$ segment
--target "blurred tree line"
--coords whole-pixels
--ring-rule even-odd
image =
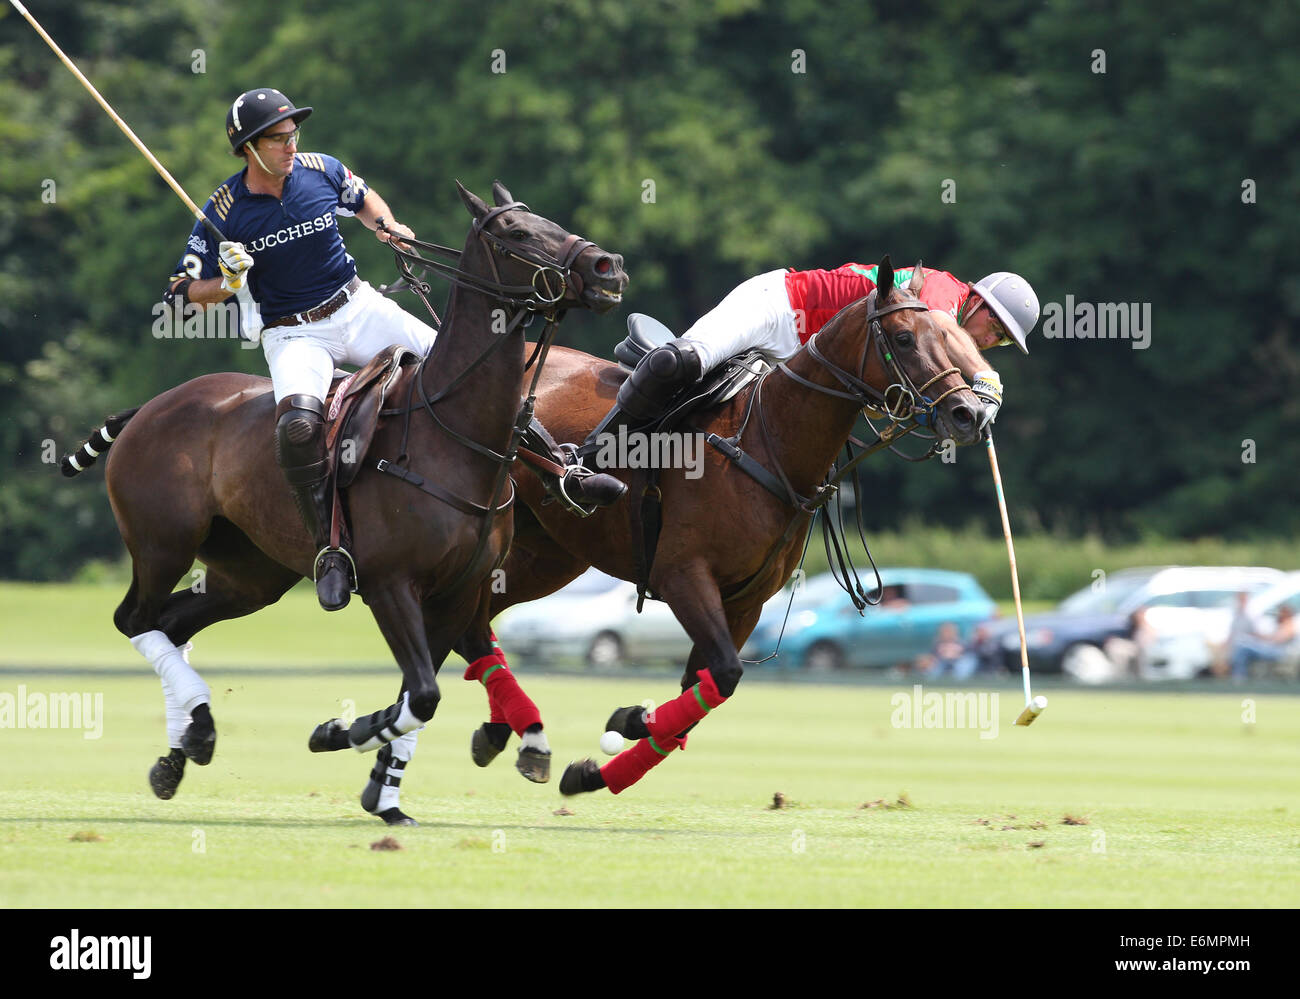
[[[223,136],[226,107],[243,89],[272,85],[314,109],[300,148],[330,152],[366,178],[420,235],[459,242],[468,224],[451,179],[484,194],[497,177],[538,211],[624,255],[633,281],[624,311],[601,319],[575,313],[561,329],[563,342],[609,357],[628,311],[650,312],[681,332],[741,280],[766,269],[919,258],[971,281],[1002,268],[1028,276],[1043,302],[1150,303],[1150,342],[1032,337],[1030,357],[1005,349],[990,355],[1008,389],[996,437],[1016,528],[1109,538],[1290,535],[1297,529],[1293,447],[1300,425],[1300,276],[1295,265],[1300,196],[1300,5],[1284,0],[1241,6],[1217,0],[1164,7],[1107,0],[953,0],[940,4],[651,0],[499,0],[459,3],[300,0],[296,3],[62,0],[30,4],[34,14],[198,203],[236,169]],[[85,561],[122,552],[97,471],[67,483],[48,462],[113,413],[209,370],[266,371],[261,353],[228,340],[157,340],[152,312],[192,224],[185,209],[29,26],[5,6],[0,30],[0,577],[64,578]],[[952,464],[875,460],[863,504],[877,529],[912,519],[998,531],[983,449],[968,449]],[[342,228],[363,275],[377,285],[392,276],[391,258],[357,222]]]

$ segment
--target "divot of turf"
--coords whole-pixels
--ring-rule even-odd
[[[371,851],[395,851],[404,849],[398,841],[390,836],[386,836],[381,839],[370,844]]]

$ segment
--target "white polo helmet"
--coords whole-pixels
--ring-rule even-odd
[[[979,294],[1001,321],[1011,338],[1023,353],[1027,354],[1026,337],[1037,323],[1040,314],[1039,301],[1032,287],[1023,277],[1011,272],[994,272],[973,285],[972,292]]]

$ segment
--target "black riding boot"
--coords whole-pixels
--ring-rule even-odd
[[[322,401],[310,395],[295,395],[282,400],[277,408],[276,449],[277,459],[288,480],[304,523],[312,537],[317,554],[312,566],[318,598],[323,608],[329,611],[341,609],[349,603],[355,569],[351,556],[342,548],[330,548],[332,496],[329,486],[325,439],[324,406]]]
[[[703,364],[692,341],[678,338],[652,350],[642,358],[619,389],[615,405],[578,450],[579,459],[586,459],[601,449],[609,435],[614,435],[622,427],[636,428],[656,420],[667,413],[671,404],[688,388],[696,384],[702,378]]]
[[[524,446],[564,466],[563,475],[557,475],[535,468],[548,494],[576,516],[587,517],[597,508],[610,505],[618,500],[627,490],[626,484],[612,475],[590,471],[576,457],[576,446],[557,444],[539,420],[533,417],[523,441]]]

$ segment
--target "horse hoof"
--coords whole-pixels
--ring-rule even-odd
[[[182,749],[184,756],[198,765],[204,766],[210,763],[214,753],[216,738],[215,725],[207,704],[200,704],[191,714],[191,720],[182,738]]]
[[[186,758],[184,752],[179,749],[172,749],[168,757],[159,757],[149,772],[149,784],[154,793],[159,799],[168,800],[173,797],[182,779]]]
[[[604,731],[616,731],[628,739],[636,741],[649,737],[650,733],[646,724],[646,710],[640,706],[632,706],[618,709],[611,715],[606,724]]]
[[[562,795],[569,796],[598,790],[606,786],[598,764],[592,759],[588,758],[578,762],[573,762],[568,765],[560,781],[560,791]]]
[[[473,734],[471,740],[471,756],[474,763],[479,767],[487,767],[504,749],[509,739],[509,726],[502,723],[495,724],[488,722],[482,724]],[[496,736],[501,729],[505,730],[498,743]]]
[[[348,729],[344,725],[341,720],[336,718],[317,726],[309,739],[309,750],[316,753],[337,751],[349,748]]]
[[[400,808],[394,807],[377,814],[388,826],[417,826],[420,824],[416,820],[402,812]]]
[[[516,763],[516,769],[527,779],[535,783],[546,783],[550,780],[551,755],[549,751],[545,752],[529,748],[520,748]]]

